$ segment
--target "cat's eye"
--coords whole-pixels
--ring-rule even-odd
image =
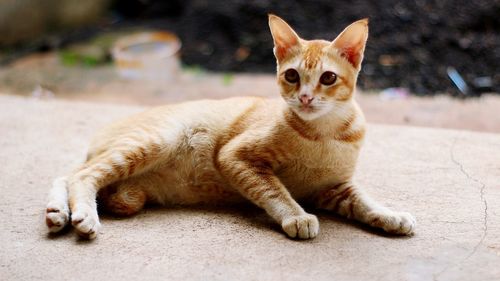
[[[320,83],[327,86],[331,85],[336,82],[337,77],[338,76],[334,73],[330,71],[327,71],[323,73],[320,78]]]
[[[284,76],[286,80],[290,83],[297,83],[299,81],[300,77],[298,73],[295,69],[289,69],[285,71],[285,75]]]

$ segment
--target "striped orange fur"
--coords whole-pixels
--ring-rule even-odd
[[[203,100],[155,108],[113,124],[98,133],[91,144],[87,159],[74,173],[56,180],[50,192],[46,215],[46,223],[50,231],[57,232],[70,222],[82,237],[95,238],[100,227],[97,211],[96,196],[102,208],[118,215],[131,215],[140,211],[146,203],[185,205],[238,203],[247,200],[262,208],[281,225],[287,236],[305,239],[315,237],[319,231],[319,223],[314,215],[306,213],[297,201],[310,201],[323,208],[398,234],[410,234],[416,223],[410,214],[393,212],[377,204],[351,182],[365,132],[364,117],[353,96],[368,32],[368,20],[360,20],[350,25],[332,42],[322,40],[304,41],[280,18],[270,14],[269,23],[274,40],[278,67],[277,76],[282,99],[268,99],[245,97],[222,100]]]

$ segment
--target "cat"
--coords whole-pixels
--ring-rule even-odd
[[[154,108],[111,125],[96,136],[90,146],[86,162],[69,176],[56,179],[50,192],[46,213],[46,223],[50,232],[59,232],[70,222],[80,236],[90,239],[95,238],[100,228],[97,205],[117,215],[130,216],[140,211],[146,203],[185,205],[238,203],[248,200],[266,211],[290,238],[311,239],[319,234],[319,224],[316,216],[305,211],[295,200],[354,219],[393,234],[412,235],[416,226],[415,218],[407,212],[395,212],[377,203],[352,182],[352,178],[365,133],[365,119],[353,96],[368,36],[368,19],[363,19],[352,23],[333,41],[301,39],[285,21],[274,15],[269,15],[269,24],[274,43],[274,52],[277,62],[277,79],[282,99],[269,99],[249,97],[194,101]]]

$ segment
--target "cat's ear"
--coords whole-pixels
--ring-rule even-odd
[[[269,13],[269,25],[274,42],[274,54],[278,61],[281,61],[285,57],[286,57],[290,50],[296,47],[300,46],[300,38],[295,32],[284,20],[279,17]]]
[[[339,50],[340,54],[345,58],[358,70],[363,59],[363,55],[365,48],[366,43],[368,36],[368,20],[366,17],[365,19],[359,20],[351,24],[343,30],[341,34],[332,42],[333,47]]]

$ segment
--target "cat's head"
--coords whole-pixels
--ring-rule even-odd
[[[274,42],[274,53],[277,60],[277,73],[281,94],[292,110],[305,120],[315,119],[341,107],[345,103],[351,100],[360,68],[368,34],[368,19],[363,19],[350,24],[334,41],[316,40],[302,40],[285,21],[274,15],[269,15],[269,24]]]

